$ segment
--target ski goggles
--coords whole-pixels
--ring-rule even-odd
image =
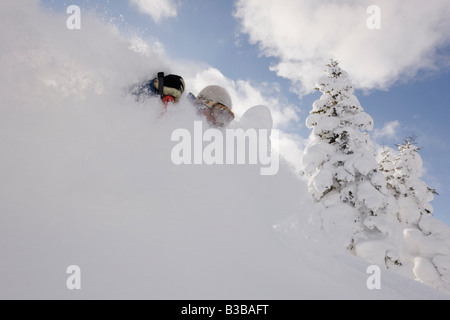
[[[215,126],[216,125],[222,127],[224,127],[231,123],[235,118],[235,114],[233,113],[231,109],[220,103],[217,103],[212,100],[198,100],[198,104],[199,103],[209,109],[212,120]]]

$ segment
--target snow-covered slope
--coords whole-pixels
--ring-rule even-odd
[[[192,129],[197,116],[185,99],[161,119],[159,102],[155,99],[139,104],[123,92],[126,86],[167,67],[168,62],[143,56],[129,49],[130,45],[117,31],[93,16],[83,16],[83,30],[74,33],[65,28],[65,17],[45,13],[35,1],[25,2],[8,0],[0,2],[0,71],[0,298],[50,298],[73,299],[108,298],[181,299],[448,299],[448,295],[382,269],[382,289],[370,291],[366,286],[369,263],[340,251],[333,252],[317,230],[306,228],[317,209],[308,196],[306,184],[283,162],[278,175],[261,177],[258,166],[175,166],[171,160],[173,130],[181,128]],[[68,291],[66,268],[71,265],[80,265],[82,290]],[[290,220],[299,232],[292,236]]]

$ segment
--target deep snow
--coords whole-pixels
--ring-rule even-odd
[[[129,41],[115,28],[92,15],[84,15],[82,31],[72,32],[65,27],[66,16],[47,13],[34,1],[0,1],[0,149],[2,153],[0,160],[0,299],[54,298],[63,299],[121,298],[168,299],[448,299],[448,295],[383,269],[381,290],[368,290],[366,269],[372,264],[340,251],[335,251],[313,226],[308,224],[318,210],[307,191],[307,184],[283,161],[278,175],[261,177],[258,166],[243,165],[205,166],[175,166],[171,160],[171,133],[178,128],[192,129],[195,120],[199,120],[186,100],[170,109],[166,117],[160,118],[160,103],[156,100],[138,103],[125,94],[124,87],[164,69],[171,72],[168,61],[148,57],[131,50]],[[66,286],[66,267],[77,264],[82,270],[82,291],[69,291]]]

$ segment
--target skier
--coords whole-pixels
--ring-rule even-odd
[[[214,85],[203,88],[196,98],[191,92],[188,97],[196,108],[198,114],[205,116],[210,125],[216,127],[225,127],[231,123],[235,118],[232,108],[232,104],[231,99],[227,91],[222,87]],[[184,79],[180,76],[172,74],[165,76],[163,72],[159,72],[158,77],[133,86],[130,89],[131,94],[135,95],[138,101],[143,97],[155,96],[159,95],[164,105],[166,110],[169,103],[175,103],[179,102],[185,88],[185,84]]]
[[[236,118],[232,110],[232,101],[227,91],[222,87],[215,85],[211,85],[206,87],[200,92],[196,98],[191,92],[188,96],[194,101],[194,105],[196,106],[198,114],[204,115],[211,126],[218,127],[226,127]]]
[[[170,74],[166,76],[163,72],[160,72],[156,78],[144,82],[133,86],[130,89],[131,94],[135,95],[137,100],[143,97],[154,96],[159,95],[163,103],[167,108],[168,103],[178,103],[183,93],[185,88],[185,84],[184,80],[181,76]]]

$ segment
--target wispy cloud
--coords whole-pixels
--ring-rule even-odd
[[[378,141],[378,140],[385,139],[393,139],[398,138],[398,131],[400,127],[400,122],[398,121],[387,122],[381,129],[375,129],[373,134],[373,138]],[[402,141],[397,141],[400,142]]]
[[[148,15],[157,23],[161,21],[164,18],[177,17],[177,7],[176,3],[172,0],[129,0],[131,4],[138,8],[140,12]]]
[[[235,14],[241,24],[241,31],[249,35],[251,43],[259,45],[261,52],[267,56],[275,57],[280,59],[272,68],[278,75],[293,80],[298,93],[310,93],[322,71],[324,63],[332,56],[341,61],[341,66],[350,73],[356,87],[367,90],[374,89],[386,89],[395,82],[411,79],[421,70],[438,70],[448,59],[439,55],[443,48],[450,44],[450,2],[446,0],[433,0],[432,3],[421,0],[411,0],[407,2],[398,0],[381,0],[375,1],[381,10],[381,30],[368,30],[367,21],[372,15],[366,11],[373,1],[365,0],[336,0],[320,1],[298,0],[266,0],[237,0]]]

